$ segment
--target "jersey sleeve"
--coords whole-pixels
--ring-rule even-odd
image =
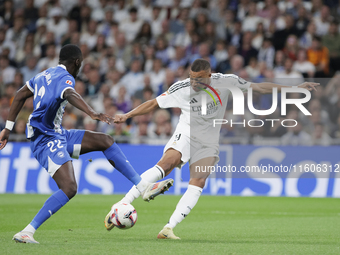
[[[225,79],[226,83],[226,84],[230,84],[235,86],[241,89],[243,93],[244,92],[248,92],[247,91],[251,84],[251,82],[247,81],[240,77],[236,75],[232,74],[217,74],[223,76],[220,78]]]
[[[237,82],[235,80],[235,86],[239,88],[244,92],[247,92],[248,88],[251,86],[251,82],[247,81],[242,78],[237,76],[238,77]]]
[[[157,101],[160,108],[171,108],[180,107],[181,105],[181,99],[180,101],[182,91],[184,87],[190,86],[189,82],[185,80],[184,81],[180,81],[175,83],[165,92],[156,98]]]
[[[29,90],[33,93],[34,93],[34,84],[33,86],[34,82],[33,83],[34,76],[33,78],[27,81],[26,80],[26,84]]]
[[[59,81],[56,93],[56,96],[61,99],[64,99],[64,92],[68,89],[74,89],[75,83],[75,81],[73,77],[69,75],[65,76]]]
[[[179,106],[178,99],[178,95],[174,92],[170,93],[169,90],[168,90],[156,98],[157,101],[160,108],[172,108],[177,107]]]

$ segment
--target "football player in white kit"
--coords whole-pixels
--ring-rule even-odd
[[[268,82],[264,83],[254,83],[248,82],[235,75],[228,75],[217,73],[212,74],[209,62],[203,59],[197,59],[192,64],[189,76],[191,77],[175,83],[166,92],[154,99],[146,102],[129,112],[125,114],[115,116],[114,123],[123,123],[129,118],[148,113],[158,108],[165,108],[180,107],[182,112],[176,129],[173,135],[165,147],[163,155],[159,162],[153,167],[142,174],[142,178],[150,182],[155,182],[165,177],[176,167],[180,168],[189,161],[190,173],[190,181],[187,189],[177,205],[169,221],[159,233],[157,238],[162,239],[181,239],[173,234],[173,228],[185,218],[196,204],[200,196],[206,180],[211,173],[195,171],[197,165],[201,169],[205,169],[218,163],[219,159],[219,136],[221,125],[213,126],[213,119],[223,119],[225,112],[228,98],[231,86],[236,86],[243,92],[247,92],[249,86],[255,91],[265,94],[272,93],[272,88],[277,88],[278,92],[284,86]],[[138,198],[140,194],[134,186],[120,202],[128,203],[132,203],[134,199]],[[218,100],[214,100],[208,96],[205,105],[202,102],[202,93],[208,93],[216,92],[219,96]],[[313,90],[318,83],[305,82],[297,87]],[[106,228],[110,231],[113,227],[112,224],[105,223]],[[205,114],[202,114],[202,107],[205,107]],[[109,214],[105,218],[106,222],[109,218]]]

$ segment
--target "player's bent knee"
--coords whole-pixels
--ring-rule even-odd
[[[95,146],[97,150],[104,151],[109,148],[111,147],[114,142],[114,140],[112,136],[106,134],[100,133],[96,138],[96,146]]]
[[[103,134],[104,135],[104,139],[102,140],[104,140],[104,144],[105,148],[106,149],[110,147],[111,147],[114,142],[114,141],[113,137],[109,136],[111,135]]]
[[[74,181],[73,183],[71,183],[65,187],[63,188],[62,189],[65,194],[66,194],[69,199],[73,198],[77,193],[77,185]]]

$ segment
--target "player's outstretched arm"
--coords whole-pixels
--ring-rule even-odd
[[[75,90],[71,89],[67,89],[64,93],[64,98],[71,104],[77,108],[81,110],[90,116],[92,119],[101,121],[106,123],[110,125],[113,120],[113,118],[106,114],[100,113],[95,112],[84,100]]]
[[[142,104],[137,107],[129,112],[125,114],[117,114],[114,118],[114,123],[124,123],[126,120],[135,116],[142,115],[150,112],[158,108],[159,107],[158,103],[156,99],[151,99],[153,100],[149,100]]]
[[[6,127],[1,131],[0,136],[0,150],[2,150],[6,145],[15,120],[18,114],[22,108],[27,98],[28,98],[34,95],[33,94],[25,84],[20,90],[18,90],[13,100],[6,123]]]
[[[263,82],[265,83],[252,83],[250,87],[255,91],[256,91],[262,94],[270,94],[272,93],[272,89],[276,87],[280,93],[281,89],[281,88],[288,87],[286,86],[268,82]],[[320,85],[320,83],[309,82],[305,82],[297,86],[293,86],[295,87],[304,88],[310,91],[312,90],[316,90],[316,86]]]

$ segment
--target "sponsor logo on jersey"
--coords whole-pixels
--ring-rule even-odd
[[[218,110],[218,105],[219,107],[220,103],[221,102],[217,101],[215,106],[215,102],[211,101],[206,104],[206,111],[203,115],[202,112],[202,107],[201,105],[195,106],[191,106],[192,113],[193,112],[197,112],[199,116],[206,115],[210,115],[214,113]]]
[[[71,80],[67,80],[66,83],[70,85],[74,84],[73,83]]]

